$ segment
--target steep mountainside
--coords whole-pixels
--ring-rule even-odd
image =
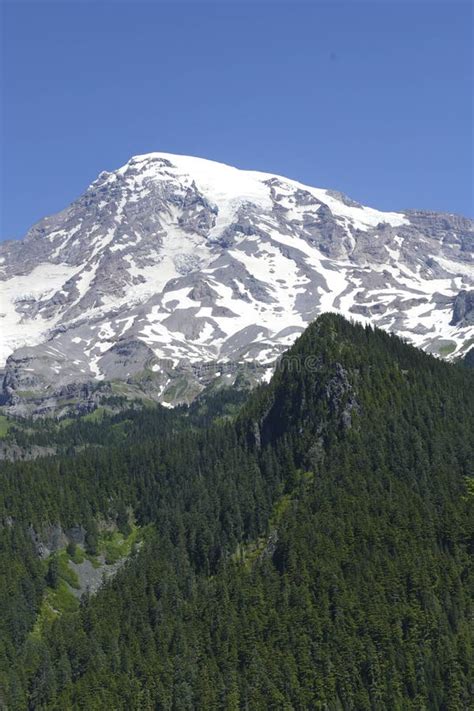
[[[6,362],[3,400],[13,405],[23,398],[62,394],[63,399],[91,394],[76,385],[104,381],[137,382],[146,377],[148,393],[157,399],[174,402],[191,398],[207,382],[227,371],[230,378],[236,363],[256,364],[259,378],[269,377],[270,366],[319,313],[332,311],[394,331],[425,350],[454,357],[466,351],[473,333],[473,222],[460,216],[422,212],[388,213],[365,207],[336,192],[309,187],[279,176],[241,170],[202,159],[159,153],[137,156],[115,172],[105,172],[67,209],[34,225],[23,241],[1,244],[1,295],[2,363]]]
[[[0,706],[16,711],[45,709],[136,710],[330,710],[459,711],[470,708],[474,678],[472,607],[474,526],[473,371],[436,359],[384,332],[349,323],[336,314],[326,314],[307,329],[284,359],[271,381],[253,392],[236,417],[220,417],[208,427],[184,408],[168,412],[158,407],[121,415],[97,425],[100,436],[76,421],[60,428],[64,442],[94,444],[74,455],[2,465],[0,495]],[[139,527],[142,538],[127,562],[97,594],[76,602],[70,568],[87,555],[94,563],[103,541],[121,546]],[[55,423],[39,420],[36,429],[49,432]]]

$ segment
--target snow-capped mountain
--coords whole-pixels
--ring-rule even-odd
[[[452,357],[464,354],[473,335],[473,221],[459,216],[418,211],[382,212],[359,204],[334,191],[310,187],[276,175],[238,169],[203,159],[160,153],[136,156],[118,170],[102,173],[78,200],[61,212],[34,225],[22,241],[1,244],[1,288],[0,325],[2,333],[0,359],[5,366],[4,401],[14,403],[20,398],[71,392],[71,388],[96,381],[131,382],[144,377],[152,380],[156,398],[169,401],[189,398],[189,387],[177,389],[176,373],[192,379],[195,392],[225,365],[250,362],[269,367],[316,315],[329,310],[391,330],[429,351]]]

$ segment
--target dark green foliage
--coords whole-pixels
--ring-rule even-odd
[[[128,537],[130,534],[132,529],[130,524],[129,515],[126,508],[121,501],[118,505],[116,521],[118,529],[123,535],[124,537]]]
[[[219,401],[168,416],[151,410],[132,415],[135,439],[111,440],[105,448],[90,447],[77,455],[3,466],[2,505],[10,524],[1,530],[6,546],[0,562],[15,572],[0,590],[0,604],[6,603],[0,648],[3,687],[11,709],[299,709],[374,709],[455,711],[469,708],[473,690],[473,609],[474,497],[472,493],[473,377],[468,369],[439,362],[382,332],[352,325],[335,315],[325,315],[300,338],[268,386],[262,386],[249,399],[235,422],[225,417]],[[97,521],[108,518],[126,531],[132,510],[139,524],[149,526],[143,546],[99,593],[46,627],[41,639],[30,636],[45,584],[51,585],[51,571],[35,557],[28,528],[59,521],[65,527],[81,522],[87,530],[86,544],[91,553],[97,545]],[[118,422],[100,423],[104,434]]]
[[[47,585],[52,588],[55,589],[59,586],[59,562],[56,557],[52,557],[49,562],[47,572],[45,579]]]
[[[94,556],[98,553],[98,528],[96,522],[92,519],[87,520],[87,525],[85,539],[85,550],[87,554]]]

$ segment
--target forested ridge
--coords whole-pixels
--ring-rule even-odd
[[[93,424],[77,422],[55,434],[63,455],[1,465],[0,636],[0,702],[5,709],[278,709],[374,709],[455,711],[473,708],[473,566],[474,541],[473,432],[473,373],[468,369],[443,363],[378,330],[351,324],[337,315],[324,315],[308,328],[280,364],[270,384],[258,387],[234,415],[242,398],[223,393],[191,411],[138,410]],[[57,616],[37,634],[32,633],[52,575],[48,561],[38,559],[30,533],[52,523],[85,526],[91,548],[101,521],[115,521],[119,528],[139,525],[144,539],[117,575],[76,609]],[[24,436],[48,443],[46,430]]]

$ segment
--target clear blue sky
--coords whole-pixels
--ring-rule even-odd
[[[2,98],[3,128],[1,238],[19,237],[38,219],[59,210],[79,195],[101,170],[117,168],[134,154],[159,150],[202,156],[246,168],[273,171],[313,185],[338,189],[360,201],[383,209],[422,208],[472,214],[472,4],[457,1],[335,2],[262,1],[174,2],[15,1],[2,3]]]

